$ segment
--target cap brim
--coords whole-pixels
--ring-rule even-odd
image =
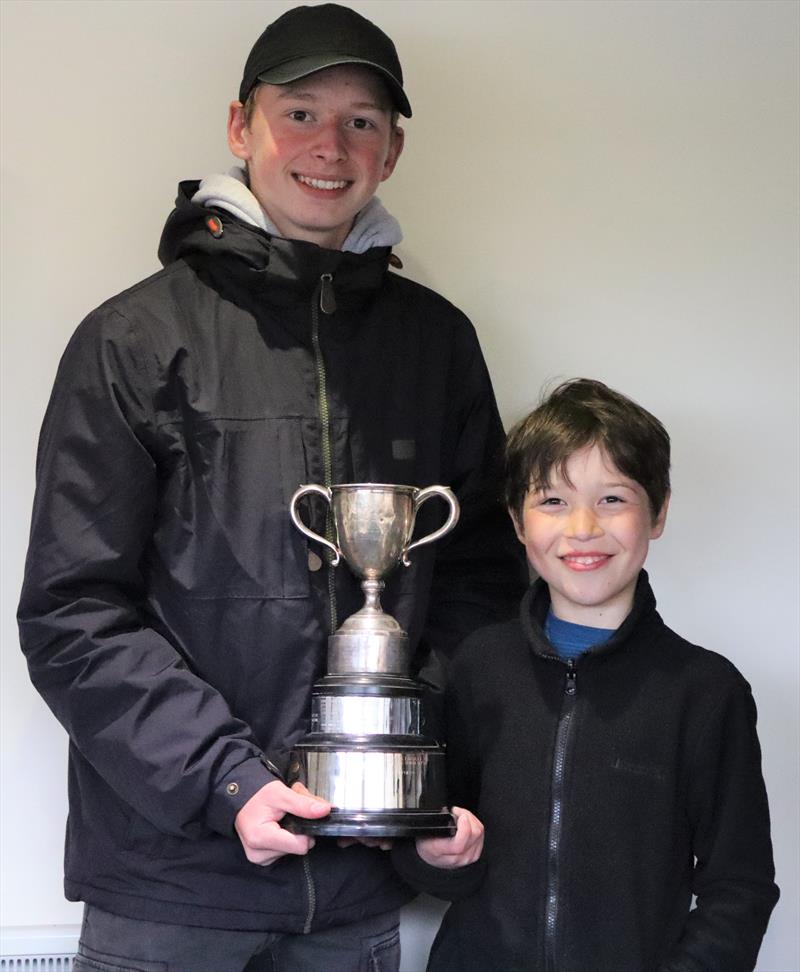
[[[362,65],[378,72],[385,81],[395,108],[405,117],[410,118],[412,114],[410,104],[401,85],[392,75],[379,65],[366,59],[360,58],[345,54],[327,54],[323,55],[311,55],[279,65],[259,74],[258,80],[265,83],[281,85],[293,82],[325,68],[348,64]]]

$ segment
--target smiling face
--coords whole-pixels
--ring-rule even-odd
[[[379,184],[391,175],[403,146],[403,131],[393,123],[389,97],[379,76],[369,69],[348,65],[326,68],[294,83],[283,85],[262,84],[255,94],[255,108],[248,123],[241,102],[231,103],[227,135],[232,154],[248,163],[251,190],[283,236],[310,242],[329,248],[341,248],[357,214],[374,195]]]
[[[650,540],[658,538],[663,532],[668,503],[654,517],[645,491],[640,484],[621,473],[596,444],[572,454],[566,463],[565,476],[553,469],[547,489],[529,491],[525,498],[520,520],[514,518],[518,537],[525,546],[530,564],[549,585],[553,612],[559,619],[593,627],[616,629],[631,610],[638,574],[646,559]]]

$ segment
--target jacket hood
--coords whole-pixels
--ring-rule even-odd
[[[243,166],[235,165],[226,173],[216,173],[201,180],[198,192],[192,197],[192,201],[207,207],[231,213],[246,224],[260,228],[273,237],[282,237],[281,233],[250,189],[247,172]],[[340,249],[356,253],[363,253],[374,247],[398,245],[402,240],[402,231],[398,222],[385,208],[375,195],[366,204],[357,215]]]
[[[337,294],[374,290],[380,285],[388,267],[391,250],[389,246],[374,247],[363,253],[327,249],[308,242],[283,239],[246,223],[233,214],[214,207],[207,207],[191,200],[201,186],[198,180],[187,180],[179,184],[175,207],[167,219],[159,245],[158,256],[164,268],[180,259],[217,277],[223,291],[225,279],[232,283],[244,277],[248,286],[258,289],[259,285],[284,286],[296,291],[312,291],[319,283],[322,274],[335,275]]]

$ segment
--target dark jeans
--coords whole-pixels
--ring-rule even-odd
[[[73,972],[400,972],[399,912],[395,911],[348,925],[303,935],[222,930],[166,924],[119,917],[86,904],[78,953]]]

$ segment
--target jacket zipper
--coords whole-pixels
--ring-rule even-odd
[[[308,898],[308,910],[303,929],[303,934],[309,934],[312,929],[312,923],[315,916],[316,906],[316,890],[310,862],[307,855],[303,857],[303,868]]]
[[[569,660],[561,712],[557,729],[552,775],[552,797],[548,838],[547,877],[545,912],[545,952],[547,972],[557,972],[556,951],[556,935],[558,914],[559,874],[558,860],[563,820],[563,805],[566,756],[574,715],[576,696],[576,673],[574,660]]]
[[[332,456],[330,418],[325,364],[320,342],[320,324],[319,313],[332,314],[337,310],[332,273],[321,274],[319,285],[315,290],[311,302],[312,328],[311,334],[317,382],[318,410],[321,427],[321,441],[324,485],[329,489],[332,484]],[[302,934],[310,934],[316,910],[316,889],[310,861],[307,855],[303,857],[303,869],[308,899],[308,909]],[[331,634],[338,627],[334,569],[328,562],[327,575],[328,596]],[[330,542],[335,540],[332,516],[329,510],[326,520],[325,535]]]
[[[318,408],[321,426],[324,487],[330,488],[332,484],[332,455],[329,404],[327,394],[327,381],[325,364],[321,349],[320,336],[319,311],[329,315],[336,311],[336,304],[332,274],[325,273],[321,275],[318,289],[312,298],[312,343],[314,352],[318,395]],[[333,568],[329,566],[327,576],[331,634],[338,628],[338,622],[335,589],[335,578]],[[325,536],[329,541],[335,542],[332,516],[329,510],[326,520]]]

